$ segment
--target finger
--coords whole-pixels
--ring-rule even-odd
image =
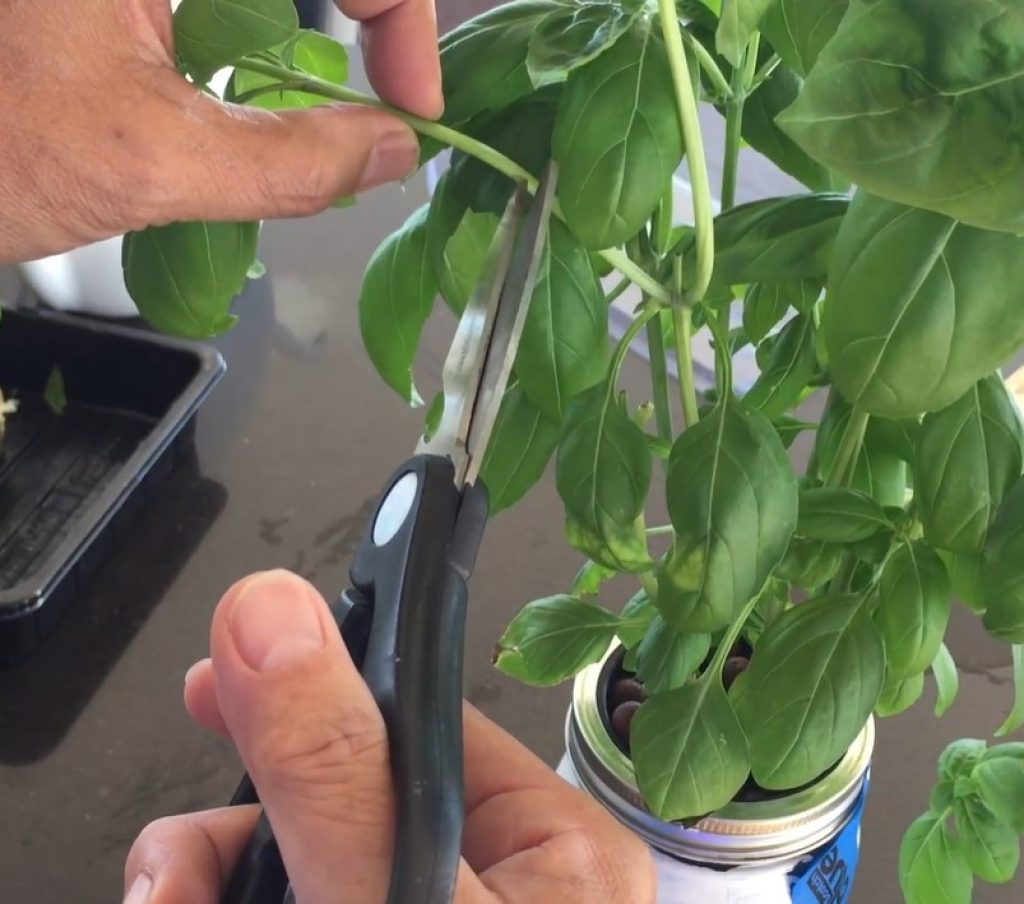
[[[285,571],[259,574],[237,584],[219,604],[213,620],[211,646],[217,698],[221,714],[267,812],[299,901],[331,900],[337,898],[339,877],[344,879],[347,900],[374,901],[386,898],[393,838],[393,808],[385,726],[371,694],[353,664],[325,602],[310,584]],[[339,874],[338,856],[345,857],[344,875]]]
[[[362,22],[362,43],[367,73],[375,89],[383,99],[398,107],[428,118],[440,117],[444,107],[441,84],[441,74],[434,0],[338,0],[343,13]]]
[[[215,677],[212,660],[207,658],[198,662],[189,669],[185,676],[184,699],[186,710],[195,722],[208,731],[226,737],[231,737],[221,714],[216,695]]]
[[[301,110],[272,111],[223,103],[181,82],[170,89],[172,105],[156,152],[161,193],[152,203],[152,222],[195,220],[244,221],[309,215],[327,208],[338,199],[411,176],[418,164],[419,144],[411,128],[384,111],[365,106],[332,104]]]
[[[467,703],[464,707],[466,795],[467,823],[463,846],[465,856],[474,869],[481,871],[510,856],[558,833],[570,832],[607,817],[590,799],[563,780],[523,745]],[[228,733],[217,699],[211,661],[206,659],[192,667],[187,676],[185,697],[187,709],[198,724],[224,736]]]
[[[257,805],[221,809],[160,819],[145,828],[131,848],[125,867],[125,904],[179,904],[186,901],[190,904],[217,904],[233,863],[237,860],[256,823],[260,810]]]

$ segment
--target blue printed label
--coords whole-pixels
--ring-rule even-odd
[[[853,881],[859,861],[861,821],[868,791],[870,776],[866,776],[863,788],[848,822],[841,832],[832,842],[815,853],[809,860],[802,863],[791,873],[791,895],[793,904],[849,904]]]

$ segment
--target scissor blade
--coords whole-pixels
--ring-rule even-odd
[[[450,457],[454,464],[456,484],[463,485],[468,464],[467,441],[501,296],[516,245],[516,238],[529,195],[521,188],[513,196],[506,207],[491,244],[475,290],[460,319],[443,371],[444,408],[440,423],[430,439],[422,439],[416,449],[417,454],[430,454]]]
[[[469,461],[465,481],[470,484],[476,481],[498,414],[516,356],[545,249],[557,175],[557,165],[550,161],[541,179],[526,220],[515,246],[515,250],[500,295],[488,350],[465,445]]]

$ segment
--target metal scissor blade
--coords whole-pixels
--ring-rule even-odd
[[[546,244],[557,176],[557,165],[550,161],[542,175],[526,221],[521,232],[502,288],[490,342],[465,444],[469,462],[465,479],[467,483],[474,483],[481,467],[515,360]]]
[[[431,454],[450,457],[455,465],[456,484],[463,485],[469,462],[467,444],[472,416],[484,371],[499,304],[516,246],[516,239],[529,195],[520,187],[510,200],[499,223],[475,290],[460,319],[443,371],[444,410],[438,427],[429,440],[421,440],[416,449],[417,454]]]

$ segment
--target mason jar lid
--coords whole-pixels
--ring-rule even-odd
[[[755,802],[734,802],[690,825],[662,821],[648,811],[639,792],[632,763],[612,738],[599,704],[607,683],[608,658],[585,669],[577,676],[566,727],[567,752],[583,788],[649,844],[669,855],[695,863],[722,866],[768,864],[801,857],[831,840],[846,825],[860,794],[871,759],[874,742],[874,722],[872,717],[836,766],[815,783],[788,795]]]

